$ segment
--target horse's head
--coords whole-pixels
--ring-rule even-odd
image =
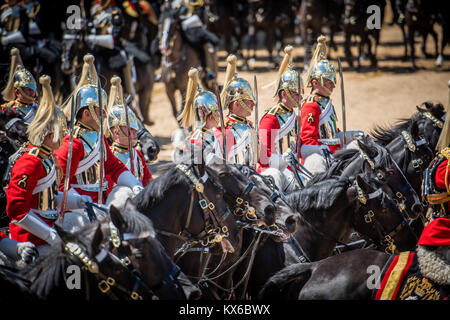
[[[261,224],[265,223],[268,227],[275,223],[277,212],[277,208],[274,203],[267,194],[263,193],[261,189],[255,182],[251,180],[235,165],[220,164],[216,164],[210,167],[214,170],[215,175],[225,190],[224,196],[233,213],[239,220],[251,222],[257,224]]]
[[[361,157],[356,161],[363,161],[362,165],[363,171],[369,177],[369,181],[374,182],[381,186],[398,204],[398,208],[407,215],[408,219],[416,219],[425,209],[422,204],[420,198],[388,151],[383,147],[375,143],[369,136],[362,139],[358,139],[358,146]]]
[[[410,126],[407,130],[403,130],[399,135],[386,146],[395,162],[399,165],[406,177],[413,187],[415,187],[416,192],[420,192],[421,185],[423,176],[423,172],[434,157],[434,152],[428,141],[421,135],[419,128],[418,122],[417,120],[413,120]]]
[[[193,285],[185,276],[180,276],[182,273],[179,268],[167,254],[164,248],[156,238],[152,223],[149,219],[137,211],[136,207],[129,201],[127,201],[121,213],[113,204],[110,208],[110,215],[114,226],[109,226],[111,233],[115,235],[111,237],[113,246],[112,251],[117,253],[121,260],[126,262],[129,268],[142,279],[157,296],[160,300],[171,300],[198,299],[201,293],[199,289]],[[114,230],[116,226],[118,233]]]
[[[160,27],[158,32],[159,46],[160,51],[163,56],[170,57],[180,54],[181,48],[181,41],[177,41],[182,39],[179,37],[180,33],[181,23],[176,11],[170,8],[166,8],[166,9],[162,11],[159,19],[159,23]]]
[[[445,118],[446,113],[444,108],[442,104],[434,104],[430,102],[424,102],[421,107],[418,106],[416,107],[419,113],[418,122],[420,132],[426,139],[429,143],[432,149],[436,147],[443,125]]]
[[[0,111],[0,129],[6,132],[7,136],[12,139],[16,141],[20,144],[22,144],[28,141],[27,130],[27,126],[23,119],[21,115],[16,112],[11,108],[5,108]]]
[[[137,135],[138,139],[138,143],[141,149],[141,151],[144,156],[146,161],[151,161],[156,160],[157,157],[159,152],[160,152],[160,148],[158,143],[154,137],[149,133],[150,132],[143,127],[142,128]]]
[[[347,189],[348,196],[356,202],[356,210],[352,222],[355,230],[359,233],[373,242],[380,248],[391,254],[401,251],[410,250],[415,246],[417,239],[397,205],[397,202],[380,188],[373,187],[365,180],[363,175],[358,175],[355,180],[351,188]]]
[[[99,291],[94,292],[107,298],[116,297],[129,300],[146,299],[154,299],[154,293],[141,283],[141,279],[130,270],[123,261],[109,251],[104,244],[110,240],[102,231],[101,223],[93,223],[74,233],[65,231],[56,223],[55,227],[62,240],[63,252],[86,270],[85,275],[89,279],[97,282]],[[88,287],[83,289],[87,290],[86,295],[89,295]]]

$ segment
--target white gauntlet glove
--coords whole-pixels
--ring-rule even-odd
[[[18,255],[21,259],[23,261],[27,264],[34,262],[38,257],[39,253],[37,249],[33,243],[29,242],[18,242],[17,247],[17,253]]]
[[[142,183],[129,171],[125,171],[118,177],[117,181],[117,185],[120,186],[125,186],[130,188],[136,196],[143,188]]]
[[[70,189],[67,195],[66,208],[66,210],[84,209],[87,202],[92,202],[92,198],[89,196],[85,195],[81,195]],[[63,192],[59,192],[55,197],[55,201],[58,208],[61,209],[63,194]]]

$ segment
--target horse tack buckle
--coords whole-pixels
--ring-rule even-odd
[[[415,169],[416,169],[420,168],[423,164],[423,163],[422,159],[415,159],[417,160],[413,160],[412,164]]]
[[[142,300],[142,297],[136,292],[132,292],[130,296],[132,298],[130,299],[137,300]]]
[[[236,204],[240,206],[244,201],[242,198],[238,197],[236,199]]]
[[[109,277],[105,280],[103,280],[98,283],[98,286],[100,290],[102,293],[106,293],[110,290],[111,286],[115,285],[115,281],[113,278]]]
[[[204,209],[208,208],[208,203],[205,199],[201,199],[200,201],[199,199],[199,204],[201,208],[201,209],[206,210]]]
[[[364,216],[365,221],[366,223],[370,223],[374,221],[373,220],[372,218],[374,217],[374,214],[372,210],[369,210],[367,214],[365,215]]]

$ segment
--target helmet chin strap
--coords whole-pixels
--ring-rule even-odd
[[[327,92],[328,96],[330,96],[332,92],[324,85],[324,81],[323,79],[325,78],[321,77],[320,78],[320,84],[323,90]]]
[[[289,89],[287,88],[285,89],[284,89],[289,100],[294,106],[295,108],[298,107],[299,103],[293,98]]]
[[[245,110],[251,114],[252,112],[252,110],[244,103],[242,99],[239,99],[237,100],[241,107]]]
[[[29,100],[33,101],[33,102],[37,100],[37,97],[32,97],[28,95],[23,91],[22,87],[18,87],[17,89],[22,96]]]

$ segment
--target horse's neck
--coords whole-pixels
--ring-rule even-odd
[[[325,258],[331,255],[337,243],[332,240],[346,241],[349,238],[351,230],[351,222],[349,217],[345,219],[341,217],[345,212],[353,209],[349,203],[347,203],[347,208],[339,207],[339,210],[329,210],[327,216],[320,214],[315,214],[314,217],[318,217],[315,222],[309,215],[306,219],[309,223],[302,222],[298,229],[294,234],[294,236],[305,252],[308,258],[312,261],[317,261]],[[328,227],[333,221],[337,223],[333,227],[335,231]],[[307,224],[313,225],[314,229]]]

